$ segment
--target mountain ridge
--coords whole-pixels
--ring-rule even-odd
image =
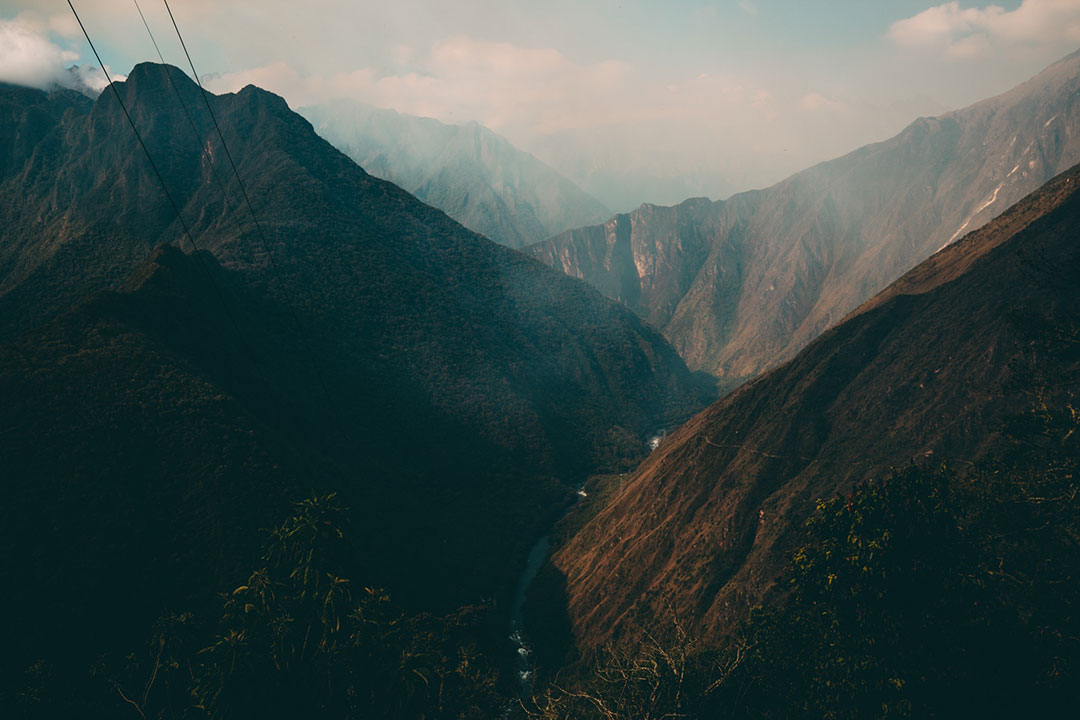
[[[918,119],[896,137],[811,167],[767,189],[742,193],[707,206],[698,200],[666,208],[650,206],[594,227],[571,231],[527,249],[544,262],[595,285],[610,297],[621,300],[670,338],[692,369],[713,373],[729,388],[793,356],[812,339],[926,257],[978,227],[1080,159],[1080,56],[1072,55],[1005,94],[939,117]]]
[[[553,555],[554,566],[566,576],[569,614],[579,641],[588,648],[628,636],[673,612],[699,637],[716,641],[745,619],[751,607],[768,598],[814,504],[863,480],[912,463],[972,463],[1001,448],[1001,433],[1009,420],[1031,410],[1034,397],[1053,409],[1075,402],[1075,385],[1062,381],[1080,372],[1075,335],[1080,329],[1080,300],[1075,279],[1080,260],[1074,240],[1080,223],[1079,165],[1051,181],[996,220],[934,256],[810,344],[792,360],[734,391],[676,431],[624,482],[609,502]]]

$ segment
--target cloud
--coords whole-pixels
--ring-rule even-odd
[[[758,13],[758,9],[756,5],[750,0],[741,0],[738,5],[745,13],[752,16],[756,16]]]
[[[281,61],[265,66],[234,72],[203,75],[201,79],[208,89],[216,93],[235,92],[248,85],[254,85],[285,97],[294,107],[298,107],[333,99],[362,97],[368,95],[375,82],[375,72],[369,69],[360,69],[349,72],[303,75],[291,66]]]
[[[14,84],[39,87],[58,84],[65,74],[67,66],[79,58],[78,54],[72,51],[65,50],[48,40],[36,24],[25,20],[16,19],[11,21],[0,21],[0,80]]]
[[[340,99],[357,99],[410,114],[434,117],[448,122],[476,120],[496,130],[511,127],[531,132],[550,132],[573,125],[596,125],[613,119],[614,107],[626,105],[617,95],[630,89],[631,69],[627,64],[609,60],[590,63],[576,63],[560,52],[549,48],[532,48],[459,36],[438,41],[420,59],[411,51],[409,59],[416,69],[406,72],[380,72],[371,67],[327,73],[301,73],[283,62],[208,78],[208,87],[216,92],[235,91],[249,83],[280,93],[297,107]]]
[[[817,92],[810,92],[802,97],[798,103],[798,107],[803,110],[810,113],[825,112],[843,112],[846,108],[845,104],[841,102],[827,97]]]
[[[651,177],[710,178],[686,193],[716,196],[777,180],[800,167],[896,132],[916,116],[908,109],[893,111],[860,105],[833,89],[813,88],[798,80],[785,83],[766,82],[749,75],[725,74],[705,65],[676,71],[606,59],[583,61],[557,49],[526,46],[459,35],[441,39],[425,47],[411,46],[406,68],[381,68],[369,63],[357,69],[307,72],[283,61],[203,79],[213,92],[233,92],[251,83],[282,95],[296,108],[347,99],[452,123],[474,120],[501,133],[523,149],[531,151],[569,175],[598,171],[618,177],[633,173]],[[671,202],[680,199],[674,194],[651,197]],[[717,178],[742,173],[721,184]]]
[[[104,76],[96,67],[74,65],[80,58],[79,53],[62,47],[49,38],[52,33],[68,37],[72,28],[63,16],[41,18],[25,13],[12,20],[0,20],[0,81],[37,88],[65,87],[93,93],[98,92],[107,85]]]
[[[995,46],[1024,45],[1042,46],[1080,43],[1080,3],[1076,0],[1024,0],[1018,8],[1009,12],[996,4],[978,8],[963,8],[958,1],[950,2],[927,9],[912,17],[894,22],[886,36],[901,47],[933,49],[953,58],[970,58],[984,55]]]

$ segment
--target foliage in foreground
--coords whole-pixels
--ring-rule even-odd
[[[381,589],[355,586],[340,570],[355,565],[345,556],[351,548],[344,538],[345,513],[333,494],[299,502],[295,514],[271,533],[259,565],[244,584],[222,596],[220,616],[211,627],[203,627],[191,613],[169,614],[157,621],[147,652],[130,654],[121,664],[103,659],[95,669],[97,706],[88,707],[89,696],[72,699],[49,681],[49,667],[40,667],[13,699],[17,714],[24,717],[93,716],[144,718],[203,718],[222,719],[259,717],[350,718],[488,718],[497,715],[503,702],[495,689],[496,673],[474,642],[485,620],[483,608],[466,608],[449,617],[406,616]]]

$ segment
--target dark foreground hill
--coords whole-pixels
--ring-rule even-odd
[[[565,575],[570,618],[580,642],[588,646],[658,625],[673,611],[689,625],[692,636],[712,642],[732,631],[769,592],[804,533],[804,525],[819,500],[826,500],[868,478],[884,478],[892,467],[946,462],[962,468],[1003,451],[1003,432],[1014,420],[1030,412],[1063,414],[1075,426],[1077,380],[1080,369],[1080,166],[1054,179],[992,222],[935,255],[806,348],[795,359],[734,392],[688,422],[654,451],[605,506],[554,555],[554,565]]]
[[[336,490],[352,509],[357,567],[351,576],[387,585],[408,608],[447,608],[502,593],[543,522],[587,473],[632,461],[655,430],[692,411],[701,398],[690,372],[658,333],[584,284],[475,234],[388,182],[373,178],[323,140],[278,97],[250,86],[236,94],[210,97],[282,277],[281,286],[243,205],[197,87],[174,67],[140,65],[118,87],[202,253],[194,253],[110,91],[91,104],[77,96],[0,87],[0,178],[0,447],[6,512],[0,535],[5,640],[11,658],[30,656],[59,636],[73,654],[97,648],[87,638],[121,644],[133,634],[141,638],[161,607],[182,608],[227,586],[267,528],[295,501],[316,491]],[[169,80],[177,85],[199,131],[195,140]],[[228,201],[214,181],[209,157],[227,182]]]
[[[673,207],[645,206],[600,225],[567,232],[530,249],[542,261],[585,280],[626,304],[664,333],[693,369],[713,373],[732,386],[786,360],[868,298],[944,246],[979,227],[1080,159],[1080,53],[1075,53],[1003,95],[939,117],[919,119],[895,137],[809,169],[767,189],[739,194],[725,201],[691,199]]]

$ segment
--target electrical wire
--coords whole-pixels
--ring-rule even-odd
[[[209,166],[217,184],[221,190],[226,211],[231,214],[231,205],[225,185],[217,170],[212,157],[202,142],[202,138],[187,104],[173,79],[172,68],[166,61],[138,1],[132,0],[135,6],[161,63],[165,70],[169,84],[177,98],[202,154]],[[233,217],[239,235],[243,237],[243,230],[238,217]]]
[[[274,271],[281,283],[281,275],[265,234],[256,214],[232,154],[226,142],[216,115],[209,101],[208,94],[200,79],[178,25],[167,0],[163,0],[173,26],[192,72],[192,76],[200,89],[203,100],[241,191],[244,200],[260,237],[261,242]]]
[[[254,355],[225,297],[224,293],[214,278],[191,231],[180,210],[132,117],[87,30],[72,1],[66,0],[72,11],[98,63],[136,138],[183,230],[184,234],[194,251],[193,255],[213,288],[225,311],[227,317],[256,370],[262,376]]]
[[[192,58],[174,15],[167,0],[162,0],[192,72],[192,77],[198,86],[205,106],[212,120],[215,130],[257,231],[263,249],[268,259],[280,289],[286,299],[286,306],[300,336],[310,338],[310,333],[306,333],[295,307],[295,302],[291,301],[289,291],[275,258],[266,235],[256,213],[234,157],[228,146],[216,114],[209,100],[209,94],[203,85]],[[317,381],[330,407],[338,407],[330,392],[321,368],[308,341],[309,359]],[[341,427],[340,407],[338,408],[339,422],[335,424],[341,438],[345,440]],[[149,34],[150,30],[144,18],[144,23]],[[209,158],[212,168],[214,162]],[[162,62],[168,67],[162,57]]]

